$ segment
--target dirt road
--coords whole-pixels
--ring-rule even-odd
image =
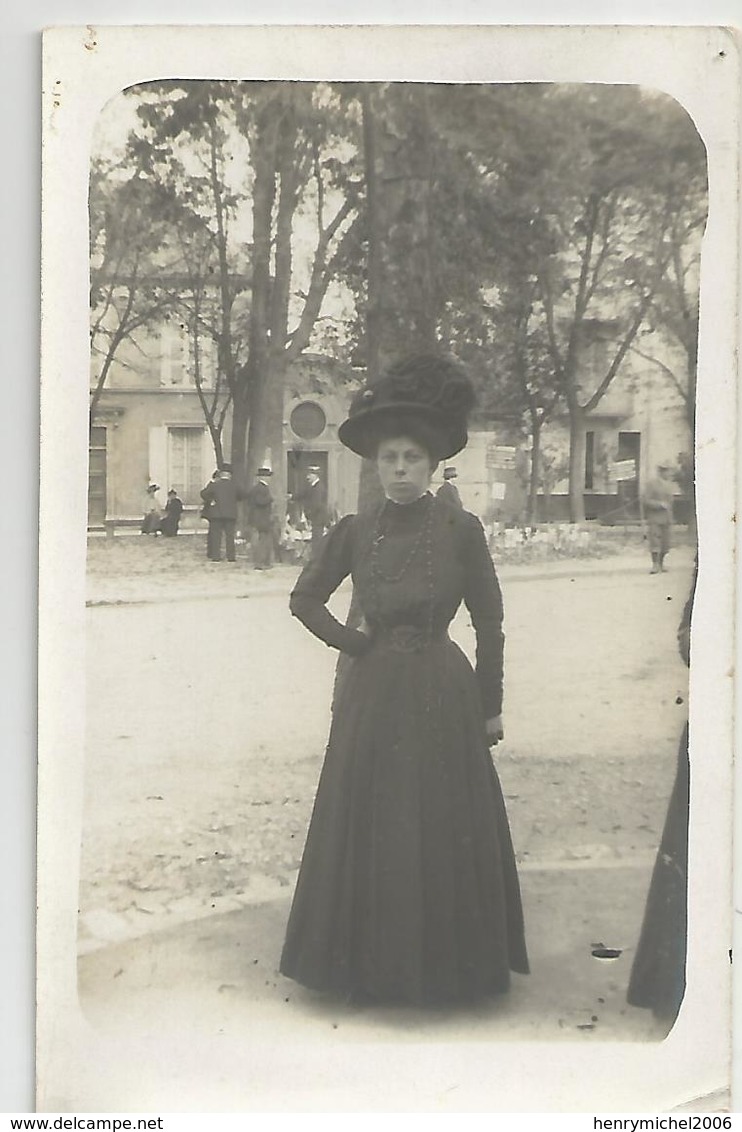
[[[84,949],[104,940],[155,928],[166,915],[187,919],[230,908],[230,899],[256,898],[291,886],[299,861],[327,734],[328,710],[336,656],[288,616],[285,594],[267,593],[259,596],[101,607],[89,609],[89,704],[81,894],[81,943]],[[636,572],[529,579],[527,571],[506,585],[506,741],[495,755],[509,810],[517,854],[523,868],[574,868],[588,862],[616,866],[633,861],[649,862],[658,842],[686,708],[687,674],[675,648],[675,632],[690,578],[687,564],[659,578]],[[453,635],[471,655],[472,635],[464,612],[453,626]],[[348,594],[336,597],[336,609],[342,613]]]

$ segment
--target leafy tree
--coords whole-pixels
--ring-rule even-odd
[[[232,413],[232,461],[238,481],[250,480],[270,449],[273,455],[276,495],[283,495],[283,398],[286,369],[308,346],[342,247],[352,228],[361,181],[354,176],[353,119],[341,97],[328,86],[309,83],[187,82],[146,84],[130,92],[138,101],[139,124],[128,144],[154,182],[164,184],[183,205],[169,236],[184,258],[186,285],[180,288],[178,304],[194,337],[196,358],[201,334],[217,341],[218,373],[208,398],[196,366],[196,384],[218,457],[221,453],[221,431],[228,408]],[[297,227],[312,216],[316,231],[304,290],[294,261]]]
[[[683,170],[689,165],[697,169],[703,158],[698,137],[690,121],[674,103],[630,89],[594,92],[586,99],[570,90],[557,90],[549,100],[552,104],[540,125],[548,125],[551,142],[561,145],[536,181],[538,190],[534,219],[544,238],[544,249],[538,270],[539,290],[554,368],[563,390],[570,418],[570,518],[584,520],[583,486],[586,418],[608,391],[664,283],[673,255],[672,232],[683,212]],[[602,359],[593,354],[590,367],[585,363],[594,326],[611,326]],[[528,137],[529,143],[547,144],[548,139],[535,130]],[[560,120],[569,122],[568,134],[558,128]]]
[[[674,249],[697,230],[698,215],[687,215],[688,183],[695,185],[695,198],[705,209],[705,166],[703,148],[688,117],[672,100],[634,88],[534,86],[498,86],[436,89],[433,96],[437,151],[438,195],[447,182],[440,175],[442,152],[452,154],[456,162],[434,224],[436,275],[444,311],[443,334],[463,318],[471,328],[472,314],[490,304],[498,324],[489,357],[493,374],[492,397],[505,404],[512,397],[512,375],[520,373],[514,388],[522,391],[522,406],[537,439],[540,425],[533,407],[547,420],[562,398],[570,418],[570,498],[572,519],[582,519],[586,418],[607,392],[648,316],[667,288],[669,271],[687,280],[689,261]],[[680,323],[694,358],[693,320],[675,287]]]
[[[166,185],[182,205],[171,226],[169,238],[181,257],[183,278],[175,281],[177,292],[176,305],[191,338],[194,363],[193,378],[218,463],[224,460],[222,433],[227,414],[241,388],[244,369],[240,359],[246,349],[246,303],[239,303],[249,286],[246,251],[235,231],[244,188],[232,168],[247,166],[247,153],[239,138],[233,103],[233,83],[186,82],[182,83],[153,83],[130,90],[129,96],[137,100],[138,129],[132,133],[128,146],[141,158],[153,180]],[[214,344],[216,357],[215,371],[204,377],[201,362],[204,346]]]
[[[542,430],[560,405],[562,390],[552,362],[538,298],[539,237],[522,184],[507,175],[512,160],[509,151],[513,144],[511,118],[512,88],[465,87],[436,89],[432,97],[436,138],[433,207],[434,256],[439,334],[468,365],[479,391],[480,419],[485,424],[498,420],[532,440],[526,523],[535,521],[539,476],[539,456]]]
[[[246,94],[237,122],[249,144],[254,177],[252,191],[251,301],[243,399],[235,397],[232,454],[235,468],[245,467],[248,480],[271,449],[274,466],[274,493],[280,501],[285,492],[283,459],[278,459],[283,449],[283,402],[287,369],[309,345],[329,285],[334,276],[345,245],[352,237],[362,183],[355,166],[354,119],[351,106],[334,90],[324,85],[279,82],[254,84]],[[315,227],[305,289],[299,290],[294,251],[298,220],[311,216]],[[340,161],[337,151],[345,146],[347,161]]]
[[[692,440],[694,434],[698,351],[700,260],[702,238],[707,216],[707,187],[703,169],[695,166],[678,171],[678,179],[684,191],[668,229],[667,241],[670,254],[666,272],[655,292],[644,331],[633,348],[634,353],[654,366],[663,374],[682,401]],[[657,345],[670,347],[676,361],[667,361],[657,355]]]
[[[174,298],[162,279],[162,254],[166,244],[170,221],[178,205],[163,187],[150,181],[141,165],[125,160],[113,162],[97,157],[91,163],[89,199],[90,235],[90,336],[91,352],[97,371],[90,397],[89,416],[92,425],[107,378],[124,342],[136,343],[137,334],[156,325],[172,310]]]

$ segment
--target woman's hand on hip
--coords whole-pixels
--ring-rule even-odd
[[[504,739],[502,716],[488,718],[485,724],[488,741],[489,746],[496,746],[500,741]]]

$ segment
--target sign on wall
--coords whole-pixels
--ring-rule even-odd
[[[486,450],[486,466],[491,469],[508,470],[514,470],[516,463],[516,450],[515,446],[500,445],[489,443]]]
[[[612,465],[614,478],[618,481],[632,480],[636,478],[636,462],[633,458],[628,460],[616,461]]]

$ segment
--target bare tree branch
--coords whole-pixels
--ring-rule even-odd
[[[631,352],[656,366],[671,380],[677,391],[687,405],[690,400],[689,390],[685,387],[672,369],[659,359],[642,351],[635,344],[631,348]]]
[[[335,271],[343,249],[351,239],[358,217],[354,221],[341,239],[335,252],[328,262],[326,258],[329,245],[339,228],[355,207],[355,201],[347,197],[333,219],[323,232],[316,247],[308,290],[298,325],[289,336],[286,351],[288,363],[293,362],[309,344],[313,327],[319,314],[329,283]]]

